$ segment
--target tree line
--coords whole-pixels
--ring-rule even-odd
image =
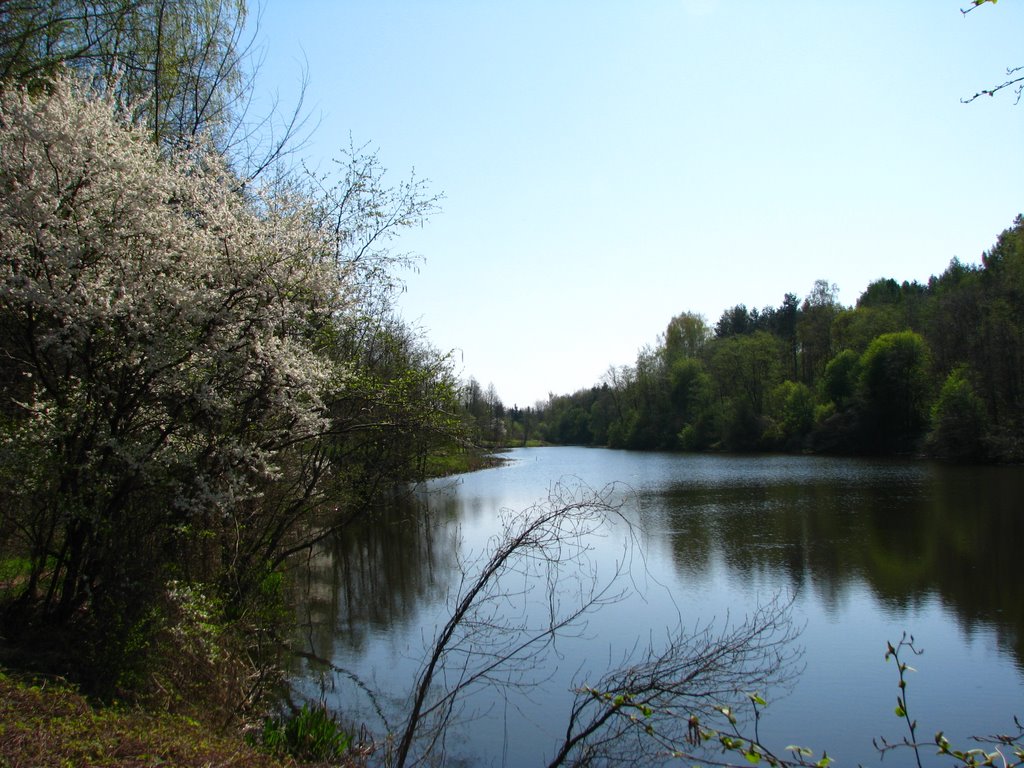
[[[547,402],[525,410],[504,408],[496,397],[480,397],[474,381],[464,388],[464,406],[486,439],[517,445],[536,438],[551,443],[647,450],[800,451],[858,454],[924,454],[957,461],[1019,461],[1024,459],[1024,218],[1018,216],[974,266],[954,258],[943,272],[924,283],[881,279],[872,282],[850,308],[838,302],[836,286],[819,279],[803,299],[788,292],[779,305],[750,310],[742,303],[726,309],[712,326],[700,315],[686,311],[671,319],[655,345],[641,348],[633,365],[611,366],[598,384],[571,394],[551,396]]]

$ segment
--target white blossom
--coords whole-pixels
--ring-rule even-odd
[[[328,426],[323,393],[343,386],[345,372],[319,349],[356,294],[351,272],[336,256],[343,235],[324,223],[323,206],[294,185],[279,184],[239,191],[242,186],[215,152],[199,146],[182,155],[164,158],[117,104],[66,77],[41,94],[10,90],[0,96],[0,337],[5,365],[20,378],[10,399],[2,449],[12,469],[4,474],[5,492],[27,505],[48,498],[46,514],[60,526],[81,518],[117,526],[145,512],[151,529],[197,524],[216,533],[228,520],[237,546],[242,528],[262,536],[259,525],[275,527],[291,502],[311,497],[321,466],[310,459],[310,447]],[[36,469],[15,469],[29,457]]]

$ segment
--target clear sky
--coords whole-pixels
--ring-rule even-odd
[[[964,17],[956,0],[761,1],[683,0],[407,0],[266,0],[259,35],[266,54],[257,87],[294,99],[304,65],[309,71],[306,105],[319,125],[302,155],[323,168],[350,142],[371,144],[398,183],[412,169],[445,196],[442,214],[398,240],[398,249],[423,256],[419,271],[408,273],[400,310],[442,350],[454,350],[459,374],[495,386],[505,404],[523,406],[596,383],[609,365],[632,364],[640,347],[654,343],[672,316],[686,310],[702,313],[712,325],[727,307],[779,305],[787,291],[804,298],[817,278],[838,284],[842,303],[850,305],[873,279],[921,280],[942,271],[953,256],[974,263],[1024,207],[1024,109],[1011,92],[965,105],[959,100],[1004,80],[1007,66],[1024,64],[1024,3],[990,4]]]

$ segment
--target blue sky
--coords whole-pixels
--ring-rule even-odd
[[[804,297],[818,278],[838,284],[842,303],[852,304],[870,281],[882,277],[922,281],[943,270],[953,256],[974,263],[1024,208],[1024,109],[1009,92],[964,106],[960,99],[1003,80],[1007,66],[1024,64],[1022,3],[1005,2],[962,16],[957,1],[768,2],[674,0],[517,2],[266,0],[259,33],[265,56],[257,87],[291,101],[308,67],[307,105],[318,126],[302,155],[323,169],[350,141],[375,147],[397,183],[413,169],[444,197],[443,211],[425,227],[404,233],[397,248],[423,256],[419,271],[408,273],[400,310],[442,350],[453,350],[460,374],[494,386],[506,404],[523,406],[596,383],[609,365],[630,364],[679,311],[700,312],[711,324],[731,305],[779,305],[787,291]]]

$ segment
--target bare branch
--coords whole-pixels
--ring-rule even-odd
[[[465,566],[450,618],[438,634],[414,689],[412,706],[396,749],[395,766],[424,761],[436,754],[456,710],[457,703],[476,686],[486,684],[499,689],[526,688],[539,684],[529,673],[543,665],[543,654],[561,637],[583,631],[588,613],[625,598],[629,590],[619,585],[628,568],[632,538],[612,573],[601,580],[589,558],[588,538],[614,522],[622,522],[620,493],[613,486],[596,493],[581,485],[557,487],[546,504],[504,516],[502,536],[493,538],[484,556]],[[625,662],[593,683],[577,686],[562,744],[558,745],[548,766],[633,763],[639,758],[693,753],[713,732],[701,728],[702,737],[694,744],[692,724],[700,717],[710,718],[748,700],[749,692],[783,686],[795,675],[799,654],[789,610],[791,603],[776,597],[739,622],[708,623],[689,630],[667,630],[664,641],[626,653]],[[714,744],[743,744],[782,766],[783,762],[759,744],[755,723],[754,738],[725,734]],[[531,612],[507,608],[542,598],[548,602],[543,621],[531,617]],[[566,591],[576,595],[566,602]],[[543,583],[542,594],[533,590]]]
[[[735,625],[727,620],[717,632],[713,622],[689,631],[679,628],[670,633],[661,649],[650,645],[638,659],[610,672],[595,683],[578,688],[563,743],[548,766],[577,765],[599,758],[606,763],[633,763],[642,755],[689,754],[694,746],[691,723],[716,712],[731,711],[752,692],[785,685],[795,674],[800,653],[794,642],[797,634],[790,619],[790,603],[776,597]]]
[[[1006,73],[1008,79],[1001,84],[989,89],[983,89],[968,98],[962,98],[961,102],[966,104],[974,101],[983,95],[993,96],[998,92],[1007,88],[1017,86],[1013,89],[1016,95],[1015,104],[1019,104],[1024,90],[1024,76],[1012,77],[1015,73],[1024,71],[1024,66],[1008,67]],[[995,4],[996,0],[973,0],[967,8],[961,8],[961,13],[965,15],[988,3]]]
[[[418,759],[423,759],[440,738],[450,720],[456,700],[481,683],[506,687],[533,684],[524,678],[525,672],[540,663],[540,655],[562,634],[578,630],[583,616],[624,596],[614,585],[623,565],[619,563],[610,578],[600,584],[596,571],[587,559],[587,538],[615,520],[622,521],[616,486],[610,486],[597,494],[588,488],[562,485],[555,488],[548,503],[521,512],[505,514],[502,536],[493,538],[476,574],[463,578],[451,616],[435,640],[431,654],[416,684],[412,708],[399,744],[394,765],[401,767],[409,760],[414,741],[425,736],[426,745],[419,750]],[[549,609],[546,621],[535,625],[527,618],[509,618],[503,607],[511,596],[525,599],[530,587],[525,585],[517,595],[509,589],[513,577],[528,582],[540,578],[545,585]],[[556,592],[563,579],[578,579],[581,588],[576,599],[564,606]],[[439,692],[434,688],[453,668],[458,674]]]
[[[990,89],[984,89],[978,92],[969,98],[961,99],[961,102],[966,104],[974,101],[983,95],[993,96],[998,92],[1006,88],[1015,86],[1014,91],[1016,95],[1015,103],[1019,103],[1021,99],[1024,88],[1024,75],[1016,77],[1010,77],[1018,72],[1024,71],[1024,66],[1008,68],[1006,74],[1010,78],[1001,84]]]

